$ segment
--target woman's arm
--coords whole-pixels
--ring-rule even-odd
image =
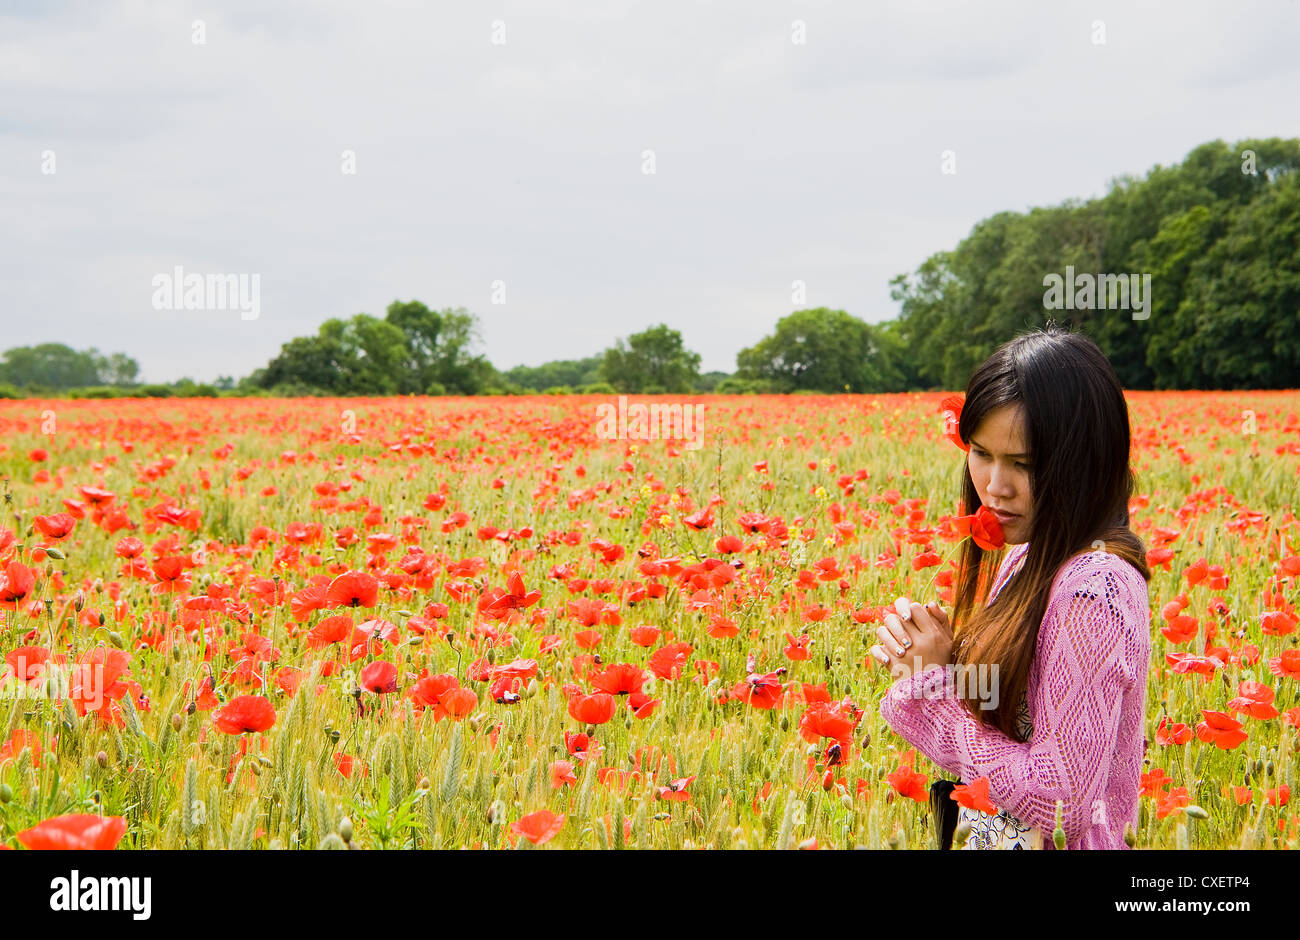
[[[1063,801],[1063,827],[1068,842],[1074,842],[1093,825],[1094,804],[1102,799],[1115,751],[1124,694],[1147,667],[1151,643],[1130,586],[1112,565],[1126,563],[1116,558],[1111,564],[1089,560],[1067,572],[1045,616],[1038,640],[1039,676],[1031,706],[1034,728],[1029,742],[1017,742],[996,729],[980,725],[957,698],[954,670],[920,672],[895,683],[881,701],[881,714],[892,729],[945,770],[969,781],[982,775],[990,779],[989,798],[1001,808],[1049,835],[1055,826],[1055,801]],[[976,695],[979,686],[967,675],[966,696]],[[983,685],[997,687],[987,677]]]

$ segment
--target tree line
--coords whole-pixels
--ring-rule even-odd
[[[325,321],[314,335],[291,339],[269,363],[246,378],[202,385],[186,379],[168,386],[138,386],[136,362],[120,352],[109,356],[55,344],[9,349],[0,360],[0,395],[79,389],[90,394],[461,395],[537,393],[876,392],[963,387],[971,371],[1001,343],[1050,319],[1088,333],[1108,356],[1125,388],[1300,388],[1300,139],[1204,143],[1175,165],[1113,180],[1104,197],[992,216],[977,223],[968,237],[891,281],[891,296],[901,305],[898,317],[873,325],[840,309],[797,309],[780,320],[771,334],[737,354],[735,373],[700,372],[700,356],[686,347],[680,332],[660,323],[587,357],[498,371],[478,350],[482,343],[477,317],[462,308],[435,310],[418,301],[393,301],[382,318],[363,313]],[[1060,287],[1068,279],[1065,308]]]

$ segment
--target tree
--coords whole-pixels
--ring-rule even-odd
[[[545,363],[537,367],[518,366],[505,372],[503,377],[507,382],[525,389],[540,391],[550,388],[566,386],[573,388],[601,381],[601,367],[604,360],[603,354],[576,360],[559,360]]]
[[[347,320],[332,318],[323,323],[315,336],[297,337],[282,345],[280,354],[249,380],[259,387],[297,394],[367,395],[416,394],[477,394],[493,383],[497,373],[483,357],[472,354],[471,347],[479,340],[475,318],[462,309],[434,312],[418,301],[391,303],[383,320],[362,312]]]
[[[613,348],[606,349],[601,369],[601,378],[622,393],[690,393],[699,376],[700,355],[684,348],[681,333],[661,324],[629,337],[625,343],[620,337]]]
[[[881,343],[871,325],[843,311],[823,308],[795,311],[779,321],[774,333],[737,354],[737,379],[767,380],[783,392],[805,390],[825,392],[878,392],[899,388],[904,377],[891,355],[899,346],[892,336],[889,343]]]
[[[30,347],[15,347],[6,351],[0,364],[0,382],[22,387],[40,387],[60,389],[108,384],[123,385],[133,382],[139,370],[137,361],[122,353],[115,353],[108,357],[102,356],[95,348],[77,352],[64,344],[48,343]]]

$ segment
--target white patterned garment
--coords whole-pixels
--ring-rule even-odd
[[[1003,849],[1016,850],[1041,849],[1041,832],[1023,823],[1013,815],[1002,809],[995,815],[958,805],[958,826],[965,822],[970,828],[970,833],[963,845],[953,845],[954,849]],[[1021,701],[1017,716],[1017,730],[1024,741],[1032,734],[1032,724],[1026,695]],[[1027,549],[1026,545],[1018,547],[1019,556],[1012,563],[1011,570],[1004,581],[1001,577],[991,596],[996,595],[1019,568]],[[1010,553],[1006,561],[1013,561]]]
[[[1016,850],[1041,848],[1041,833],[1004,810],[995,815],[958,805],[958,827],[963,823],[970,825],[970,833],[965,843],[953,848],[962,849],[1003,849]],[[1030,719],[1026,697],[1022,699],[1017,716],[1017,730],[1026,740],[1032,732],[1032,723]]]

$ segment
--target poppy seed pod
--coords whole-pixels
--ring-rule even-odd
[[[107,769],[109,762],[109,757],[105,751],[101,750],[96,755],[96,762],[101,769]]]
[[[1124,841],[1131,849],[1137,844],[1137,834],[1133,827],[1131,822],[1126,822],[1124,833]]]
[[[349,817],[344,816],[340,821],[338,831],[340,837],[344,843],[350,843],[354,834],[353,824]]]
[[[183,724],[183,720],[180,714],[178,713],[173,715],[171,721],[172,727],[175,732],[181,731]]]

